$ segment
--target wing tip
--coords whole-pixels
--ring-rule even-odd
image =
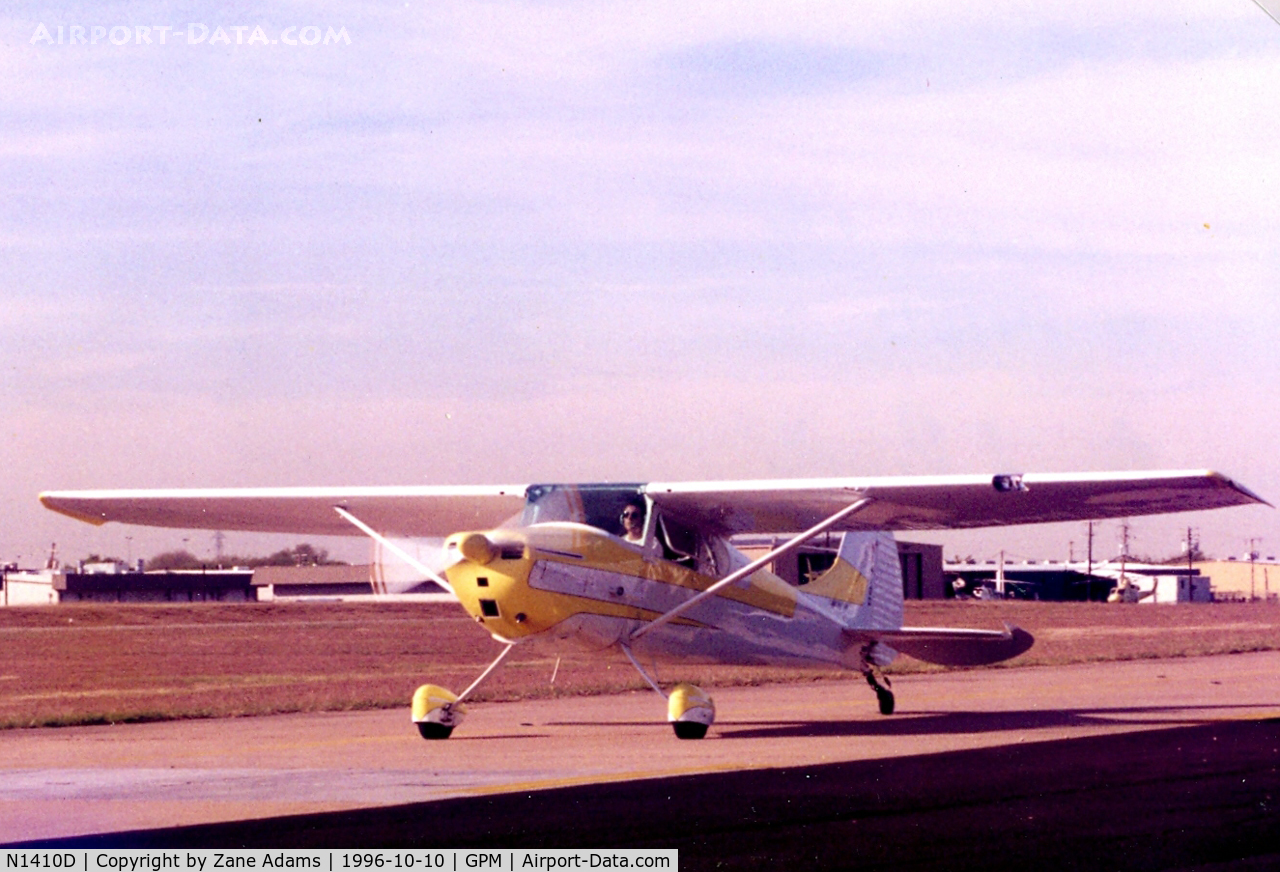
[[[60,505],[58,501],[62,498],[62,494],[55,492],[43,492],[38,495],[39,502],[47,509],[85,523],[95,526],[103,526],[107,521],[106,517],[92,515],[81,512],[64,505]]]
[[[1219,482],[1244,497],[1246,501],[1261,504],[1274,509],[1275,505],[1229,476],[1215,470],[1206,470],[1204,475]]]

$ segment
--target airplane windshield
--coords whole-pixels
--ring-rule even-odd
[[[621,517],[628,504],[645,504],[638,484],[600,484],[560,485],[532,485],[526,492],[526,503],[522,519],[523,525],[556,521],[569,521],[587,524],[614,535],[624,536]]]

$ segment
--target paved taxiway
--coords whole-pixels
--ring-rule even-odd
[[[1218,657],[1013,669],[996,669],[904,676],[895,683],[899,713],[889,718],[876,714],[873,694],[859,681],[835,681],[717,690],[719,721],[705,741],[681,743],[662,722],[665,706],[653,693],[473,705],[467,721],[445,743],[420,740],[403,710],[11,731],[0,733],[0,843],[385,806],[648,779],[892,760],[918,755],[993,749],[1195,726],[1280,719],[1280,651]]]

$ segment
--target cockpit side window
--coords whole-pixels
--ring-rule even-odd
[[[658,515],[658,537],[662,546],[664,559],[675,562],[690,568],[694,567],[699,544],[699,539],[696,531],[665,515]]]
[[[626,521],[636,521],[634,514],[639,513],[639,530],[643,533],[647,516],[647,503],[640,491],[640,485],[600,484],[578,485],[534,485],[527,490],[522,525],[558,521],[568,521],[587,524],[614,535],[626,538]],[[633,517],[628,519],[623,517],[630,505]]]

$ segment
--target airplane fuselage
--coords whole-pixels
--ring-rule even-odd
[[[580,523],[552,521],[519,529],[457,534],[446,540],[446,549],[461,557],[445,573],[463,607],[500,641],[520,641],[543,633],[596,649],[628,644],[638,656],[689,662],[749,664],[821,665],[856,668],[862,659],[855,640],[848,633],[851,618],[866,595],[866,585],[854,578],[827,596],[807,594],[764,568],[695,606],[686,614],[631,643],[633,631],[714,584],[718,578],[655,554],[654,550]],[[713,545],[725,570],[747,565],[747,558],[722,539]]]

